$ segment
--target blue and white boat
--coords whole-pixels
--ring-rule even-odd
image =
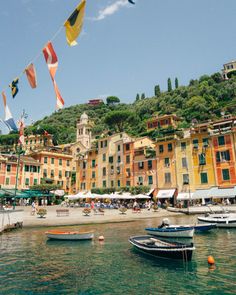
[[[206,223],[204,224],[196,224],[194,227],[196,233],[199,233],[209,231],[216,228],[216,224],[214,223]]]
[[[170,226],[166,226],[154,228],[145,228],[146,231],[151,235],[162,237],[175,238],[192,238],[194,234],[194,228],[195,227],[191,226],[171,225]]]

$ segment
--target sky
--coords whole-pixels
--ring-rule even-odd
[[[19,118],[23,108],[28,115],[27,124],[51,115],[55,110],[56,101],[53,87],[45,60],[42,54],[42,48],[52,39],[56,32],[61,29],[52,43],[57,54],[59,63],[56,75],[56,82],[65,101],[65,107],[86,102],[90,99],[103,98],[112,95],[118,96],[122,102],[129,103],[134,101],[137,93],[145,93],[146,97],[154,96],[154,86],[158,84],[164,92],[167,88],[167,80],[169,76],[173,82],[177,76],[180,85],[187,85],[190,79],[195,79],[204,74],[212,74],[221,70],[224,63],[236,59],[236,27],[235,23],[236,7],[236,0],[133,0],[137,3],[133,5],[126,0],[87,0],[86,13],[82,32],[79,37],[77,46],[71,47],[67,45],[63,24],[81,0],[0,0],[0,34],[1,38],[0,47],[0,92],[5,90],[7,97],[7,101],[16,122]],[[31,89],[25,75],[20,76],[19,87],[19,94],[12,100],[9,83],[20,74],[32,60],[36,68],[38,85],[37,89]],[[4,118],[4,111],[2,101],[0,97],[0,118]],[[0,123],[3,133],[7,132],[4,125]]]

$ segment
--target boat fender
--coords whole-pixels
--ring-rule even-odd
[[[104,241],[105,237],[104,239],[104,236],[100,235],[102,236],[99,236],[98,240],[100,241]]]

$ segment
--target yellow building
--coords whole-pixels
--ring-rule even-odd
[[[195,125],[190,128],[190,137],[191,141],[190,144],[192,152],[193,172],[193,181],[192,188],[194,191],[198,189],[206,189],[212,187],[216,185],[216,181],[214,163],[213,158],[211,137],[209,135],[210,127],[210,123],[199,124]]]

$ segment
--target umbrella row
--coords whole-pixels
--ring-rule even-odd
[[[73,201],[81,199],[87,199],[85,198],[92,199],[117,199],[122,200],[139,199],[149,199],[152,197],[143,194],[133,195],[132,195],[129,193],[117,194],[119,193],[105,194],[97,194],[89,192],[83,193],[85,192],[79,192],[78,194],[74,195],[68,195],[64,197],[70,201]]]

